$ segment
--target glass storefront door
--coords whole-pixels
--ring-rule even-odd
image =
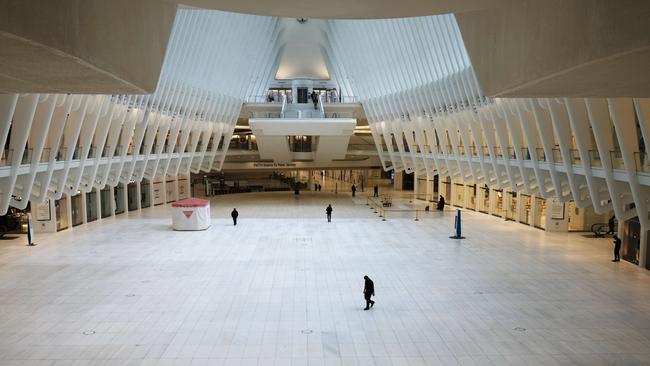
[[[505,215],[506,213],[506,219],[514,221],[516,216],[517,200],[517,192],[512,192],[512,191],[506,193],[506,210]]]
[[[68,198],[64,197],[55,201],[55,208],[57,227],[57,231],[60,231],[69,228],[68,216],[67,199]]]
[[[118,214],[124,213],[125,211],[124,197],[125,193],[124,185],[120,182],[114,189],[115,212],[116,216]]]
[[[520,194],[519,196],[521,200],[521,204],[519,216],[519,220],[520,222],[525,224],[530,225],[531,215],[531,196],[526,194]]]
[[[73,227],[78,225],[83,224],[82,205],[82,195],[79,193],[71,197],[71,211],[72,225]]]
[[[138,200],[139,198],[137,194],[137,183],[133,182],[127,185],[127,191],[128,209],[129,211],[133,211],[138,209]]]
[[[466,186],[466,194],[468,195],[467,206],[468,209],[476,210],[476,198],[477,188],[475,184],[474,185],[470,185]]]
[[[544,198],[536,197],[535,200],[535,219],[534,226],[541,229],[545,229],[546,219],[546,201]]]
[[[503,217],[504,215],[504,199],[503,190],[499,189],[493,189],[493,192],[495,201],[494,208],[494,212],[492,213],[494,216]]]
[[[483,213],[489,213],[490,207],[490,189],[487,187],[482,187],[479,191],[481,196],[479,200],[479,211]]]
[[[97,213],[97,190],[96,188],[86,194],[86,216],[87,222],[91,222],[97,220],[98,216]]]
[[[464,192],[465,188],[463,184],[455,183],[455,193],[453,199],[453,205],[457,207],[463,207],[464,201]]]
[[[144,178],[140,184],[141,200],[141,207],[143,208],[150,207],[151,205],[151,184],[149,180],[145,179]]]

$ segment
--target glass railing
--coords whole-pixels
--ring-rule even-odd
[[[354,112],[325,112],[325,118],[356,118],[356,113]]]
[[[590,166],[593,167],[601,168],[603,167],[601,159],[599,154],[597,150],[589,150],[589,158]]]
[[[482,146],[483,155],[487,157],[491,156],[491,152],[490,151],[489,146]]]
[[[31,148],[26,148],[23,153],[21,161],[21,164],[31,164],[32,160],[33,153],[33,149]]]
[[[246,99],[245,103],[282,103],[282,102],[281,98],[277,98],[276,96],[266,95],[260,95],[256,96],[250,96]]]
[[[251,118],[281,118],[281,113],[279,112],[251,112]]]
[[[356,113],[352,112],[327,112],[326,111],[324,115],[320,110],[290,110],[283,113],[279,112],[250,112],[250,118],[256,118],[260,119],[269,118],[288,118],[292,119],[305,118],[356,118]]]
[[[289,111],[284,111],[284,112],[281,118],[290,118],[294,119],[303,118],[323,118],[325,117],[321,111],[319,110],[291,110]]]
[[[619,150],[613,150],[609,152],[610,156],[610,161],[612,165],[612,169],[625,169],[621,151]]]
[[[537,161],[545,162],[546,160],[546,154],[543,148],[537,148],[535,149],[536,153],[536,157]]]
[[[51,154],[51,149],[49,148],[43,148],[42,152],[41,153],[41,157],[40,161],[41,163],[45,163],[49,162]]]
[[[102,150],[102,157],[110,157],[113,152],[112,147],[109,146],[105,146]]]
[[[553,148],[552,150],[553,158],[553,162],[556,163],[563,163],[563,157],[560,149],[558,148]]]
[[[572,149],[570,150],[571,162],[572,160],[572,165],[580,165],[581,163],[581,158],[578,150],[574,149]]]
[[[648,159],[648,154],[645,152],[635,152],[634,154],[635,160],[636,172],[650,173],[650,165]]]

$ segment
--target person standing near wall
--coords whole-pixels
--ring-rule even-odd
[[[351,185],[352,197],[355,197],[356,191],[356,187],[353,183],[352,187]]]
[[[376,184],[374,187],[374,192],[373,197],[378,197],[378,187]]]
[[[612,262],[618,262],[620,261],[620,257],[621,239],[616,235],[613,236],[614,240],[614,260],[613,258]]]

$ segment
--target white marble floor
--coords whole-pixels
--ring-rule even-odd
[[[0,241],[0,365],[498,365],[650,365],[650,273],[630,264],[610,262],[611,239],[588,239],[579,234],[553,234],[473,212],[464,215],[465,241],[451,240],[453,213],[432,215],[418,222],[406,218],[381,221],[365,205],[365,199],[322,192],[303,192],[298,199],[290,193],[240,194],[212,199],[213,226],[206,232],[172,232],[167,207],[161,206],[37,238],[38,247],[27,247],[17,241]],[[377,306],[365,312],[362,291],[364,273],[375,281]],[[239,226],[233,227],[228,214],[234,206],[240,211]],[[327,203],[334,204],[333,223],[326,223],[324,210]]]

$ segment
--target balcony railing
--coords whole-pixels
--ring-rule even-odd
[[[602,161],[599,154],[597,150],[589,150],[589,156],[590,166],[593,167],[602,168]]]
[[[635,160],[636,172],[650,173],[650,165],[648,159],[648,154],[645,152],[635,152],[634,154]]]
[[[553,148],[552,150],[553,158],[553,162],[556,163],[563,163],[563,157],[559,148]]]
[[[622,156],[622,152],[619,150],[613,150],[609,152],[610,156],[610,161],[612,165],[612,169],[624,169],[624,162]]]

